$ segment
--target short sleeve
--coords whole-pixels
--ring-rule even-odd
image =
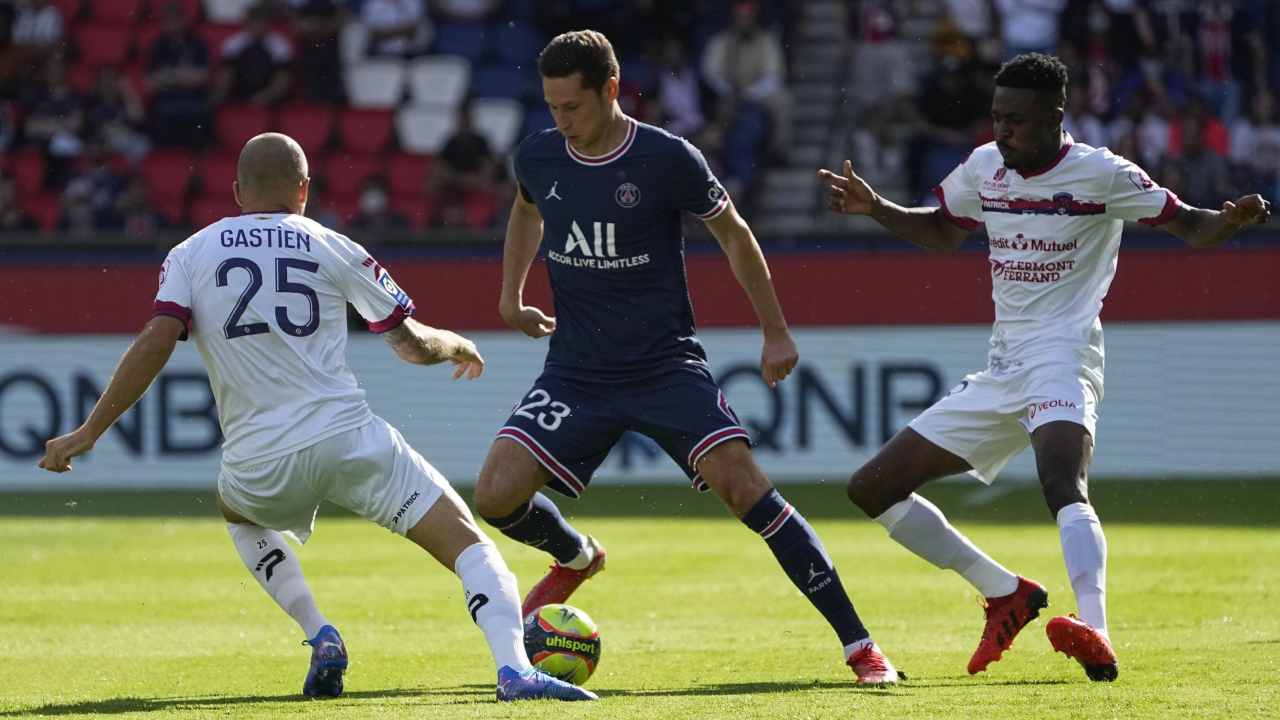
[[[522,168],[521,156],[529,137],[526,137],[517,147],[511,156],[512,171],[516,181],[518,191],[525,201],[529,203],[536,202],[527,188],[526,182]]]
[[[180,339],[186,340],[189,334],[192,318],[192,286],[189,274],[184,262],[186,244],[180,244],[170,251],[161,268],[159,275],[159,285],[153,308],[153,317],[163,315],[173,317],[183,322],[185,328]]]
[[[968,167],[969,159],[958,166],[933,190],[938,200],[941,211],[948,221],[967,231],[975,231],[980,224],[982,206],[978,191]]]
[[[675,196],[675,204],[678,209],[690,212],[704,221],[709,221],[722,214],[731,202],[726,191],[709,167],[701,151],[685,140],[681,140],[675,176],[671,178]]]
[[[346,238],[341,238],[336,244],[344,262],[339,265],[341,276],[337,280],[343,289],[347,299],[367,323],[371,332],[380,333],[391,330],[403,323],[404,319],[414,314],[416,308],[410,296],[396,284],[387,270],[383,267],[358,244]]]
[[[1164,224],[1175,218],[1182,203],[1173,192],[1159,186],[1136,164],[1120,156],[1104,151],[1111,171],[1111,178],[1106,200],[1106,213],[1108,217],[1156,226]]]

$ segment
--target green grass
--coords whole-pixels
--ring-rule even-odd
[[[832,634],[777,568],[763,543],[722,512],[714,499],[677,488],[596,488],[580,503],[563,502],[581,528],[600,537],[610,549],[609,569],[572,599],[601,624],[605,652],[590,686],[605,698],[595,705],[494,705],[491,666],[483,640],[467,615],[456,579],[411,545],[364,521],[326,511],[301,558],[321,607],[342,630],[353,658],[345,697],[322,705],[298,700],[308,655],[296,626],[274,606],[241,565],[207,496],[179,493],[135,495],[71,493],[0,495],[0,717],[99,715],[157,718],[253,717],[610,718],[814,718],[1273,717],[1280,704],[1280,483],[1104,483],[1094,490],[1110,543],[1110,611],[1122,672],[1117,684],[1090,684],[1075,663],[1050,651],[1040,619],[1027,628],[1012,652],[985,674],[969,678],[963,668],[981,630],[976,595],[961,579],[930,567],[890,541],[878,526],[856,515],[835,486],[789,486],[782,489],[821,533],[865,621],[911,682],[893,689],[855,689]],[[1054,527],[1031,487],[993,495],[971,484],[953,484],[929,493],[972,538],[1004,563],[1047,584],[1054,613],[1073,609]],[[542,573],[544,556],[501,539],[500,546],[525,588]]]

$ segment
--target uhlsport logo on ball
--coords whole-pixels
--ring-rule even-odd
[[[601,653],[601,642],[597,626],[587,614],[581,610],[565,604],[547,604],[526,616],[524,624],[524,640],[527,653],[532,663],[541,670],[557,678],[580,685],[586,682],[596,669]]]

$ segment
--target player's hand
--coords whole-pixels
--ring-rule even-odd
[[[851,162],[846,159],[843,164],[843,176],[821,168],[817,174],[827,186],[826,197],[827,206],[834,211],[846,214],[870,214],[877,198],[876,194],[864,180],[854,173]]]
[[[458,380],[465,376],[469,380],[473,380],[479,377],[484,372],[485,362],[473,342],[464,338],[459,337],[460,341],[450,360],[454,365],[453,379]]]
[[[1222,213],[1225,221],[1232,225],[1240,226],[1264,223],[1269,220],[1271,207],[1271,203],[1257,194],[1253,194],[1239,198],[1235,201],[1225,201],[1222,207]]]
[[[38,467],[56,473],[66,472],[72,469],[71,459],[92,449],[96,441],[82,426],[71,432],[47,441],[45,456],[38,462]]]
[[[766,334],[761,357],[762,376],[767,385],[771,388],[788,376],[798,363],[798,350],[789,332],[785,331],[778,333]]]
[[[504,320],[509,326],[522,332],[532,338],[541,338],[553,333],[556,328],[556,318],[545,315],[539,308],[531,306],[522,306],[511,312],[506,312],[502,314]]]

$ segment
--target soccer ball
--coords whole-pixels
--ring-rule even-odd
[[[535,667],[559,679],[579,685],[584,684],[596,669],[601,653],[601,642],[597,626],[587,614],[581,610],[565,604],[547,604],[529,614],[524,620],[524,640],[527,654]]]

